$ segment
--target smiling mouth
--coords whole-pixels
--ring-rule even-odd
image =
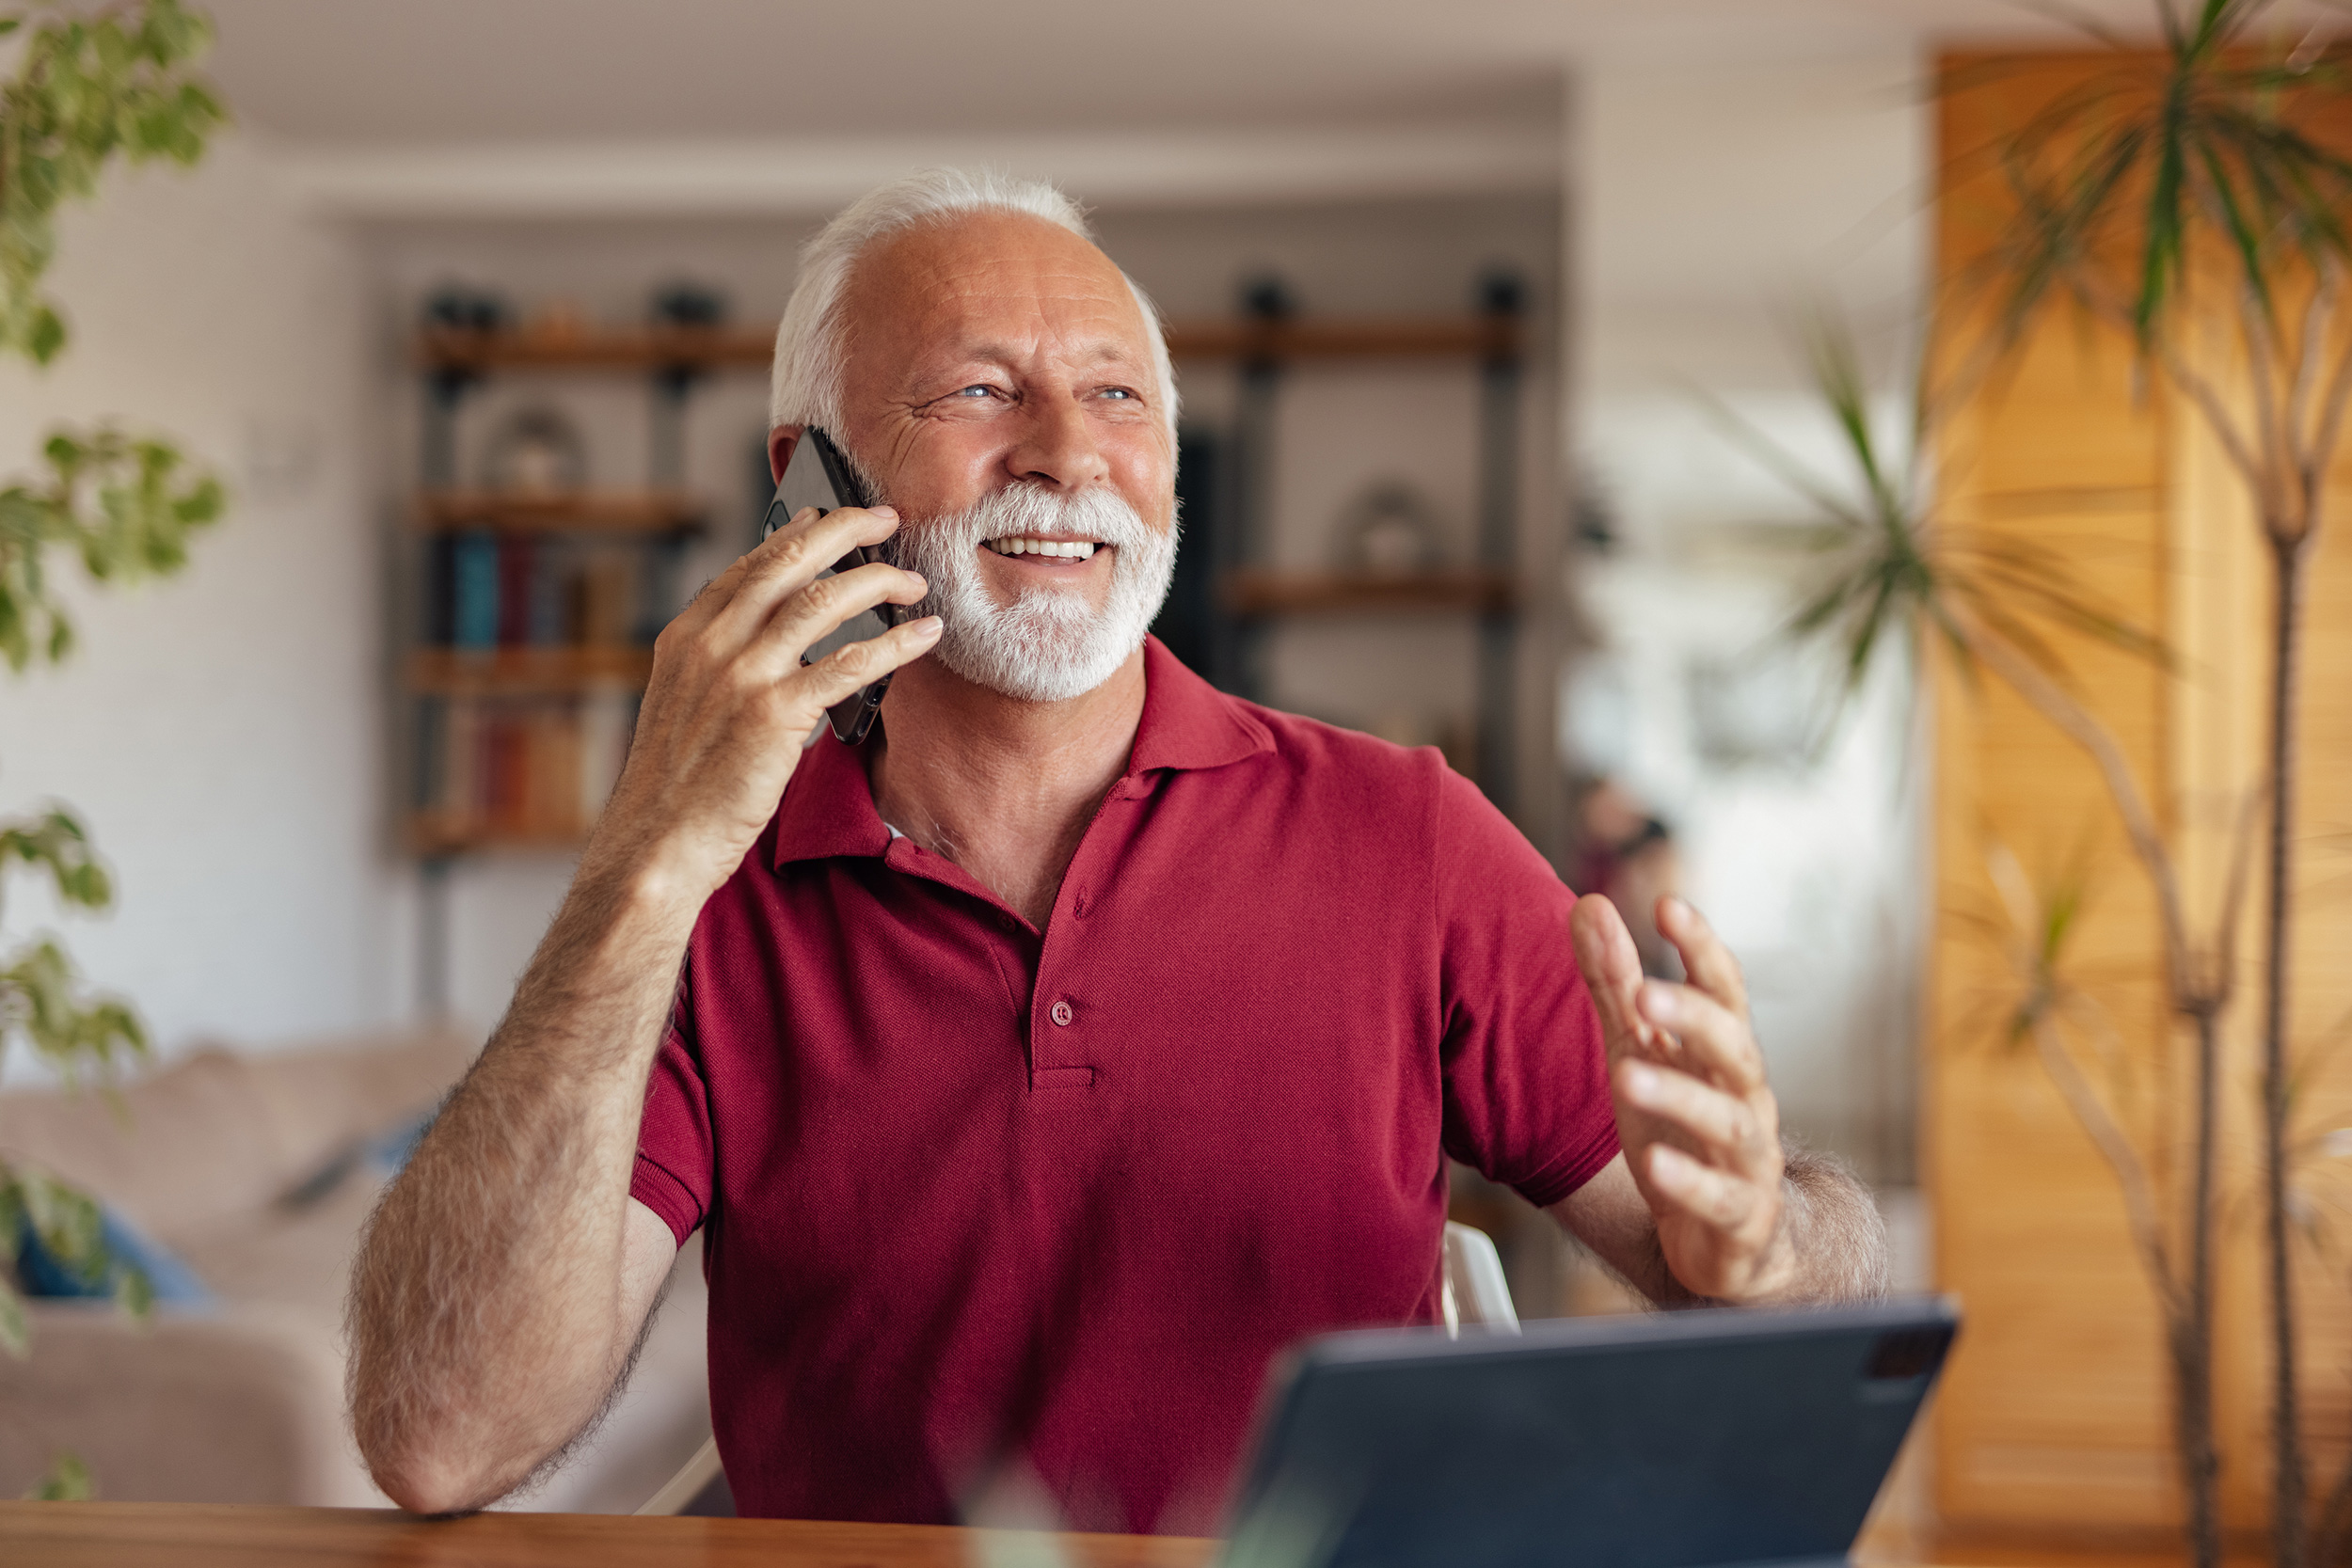
[[[997,554],[1007,556],[1033,555],[1042,557],[1083,561],[1090,558],[1099,546],[1096,541],[1029,536],[1007,536],[982,541],[984,547]]]

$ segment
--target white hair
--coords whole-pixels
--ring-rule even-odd
[[[1049,182],[1014,179],[1000,171],[934,168],[901,178],[872,190],[838,214],[803,248],[799,276],[778,329],[771,373],[771,425],[814,425],[843,436],[842,400],[846,352],[840,309],[855,266],[866,250],[877,241],[917,225],[984,212],[1022,213],[1052,224],[1091,243],[1094,237],[1079,206]],[[1159,311],[1141,289],[1125,279],[1148,328],[1159,402],[1172,437],[1179,404]]]

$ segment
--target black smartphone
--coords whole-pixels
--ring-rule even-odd
[[[808,506],[824,513],[845,506],[869,507],[875,503],[837,447],[822,429],[808,427],[796,443],[763,521],[763,540]],[[887,673],[828,709],[828,722],[837,738],[850,746],[861,743],[869,733],[892,678]],[[909,608],[886,602],[854,616],[811,646],[803,657],[803,664],[813,663],[851,641],[867,640],[908,619]],[[828,576],[871,562],[896,563],[890,540],[879,546],[857,547],[819,576]]]

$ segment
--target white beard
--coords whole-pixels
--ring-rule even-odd
[[[940,615],[944,630],[932,655],[961,677],[1020,700],[1043,703],[1069,700],[1099,688],[1137,650],[1170,587],[1177,543],[1174,519],[1167,531],[1152,530],[1119,493],[1098,484],[1067,496],[1025,480],[1000,488],[963,512],[903,525],[896,540],[898,563],[925,577],[930,593],[909,615]],[[1113,546],[1113,576],[1105,604],[1098,614],[1080,586],[1031,588],[1009,606],[998,605],[982,577],[980,541],[1008,536],[1090,539]]]

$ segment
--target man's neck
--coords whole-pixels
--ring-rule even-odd
[[[875,803],[882,818],[919,845],[958,863],[1041,930],[1046,927],[1064,874],[1099,804],[1126,768],[1138,725],[1146,688],[1140,649],[1106,683],[1080,697],[1051,705],[1020,701],[966,681],[929,658],[899,671],[884,702],[880,749],[866,759]]]

